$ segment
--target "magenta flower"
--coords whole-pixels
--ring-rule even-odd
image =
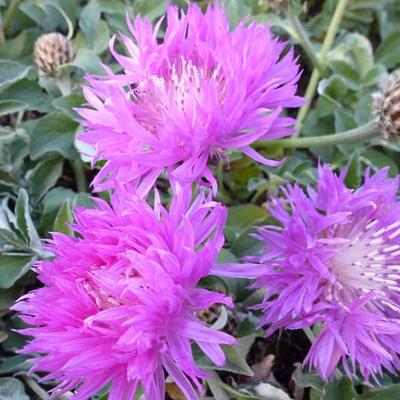
[[[267,27],[253,23],[247,26],[243,21],[235,30],[230,30],[225,11],[215,2],[204,15],[196,4],[188,5],[187,14],[170,5],[167,12],[167,27],[161,45],[157,37],[162,20],[153,28],[148,20],[137,17],[133,24],[127,21],[134,40],[122,34],[121,38],[129,56],[119,55],[114,49],[114,38],[110,44],[111,52],[123,69],[123,74],[114,74],[108,68],[106,77],[88,77],[89,87],[82,88],[88,104],[79,110],[86,132],[80,139],[96,148],[95,160],[106,160],[105,164],[93,182],[95,190],[104,190],[114,187],[117,182],[130,182],[140,195],[144,195],[165,170],[171,178],[185,183],[204,178],[216,188],[216,182],[207,164],[211,158],[227,157],[229,149],[238,149],[258,162],[274,166],[280,162],[266,159],[249,146],[257,140],[272,140],[290,135],[293,119],[280,116],[284,107],[297,107],[303,102],[295,93],[299,76],[299,68],[294,59],[292,50],[282,55],[286,45],[273,38]]]
[[[370,176],[367,170],[364,184],[355,191],[347,188],[343,181],[346,173],[337,176],[326,166],[320,166],[317,190],[309,188],[305,194],[297,185],[284,188],[284,199],[274,199],[270,212],[280,224],[279,226],[266,226],[260,229],[256,237],[265,244],[263,255],[249,258],[254,264],[215,266],[213,273],[228,276],[244,276],[257,279],[255,286],[267,288],[264,300],[258,308],[265,311],[261,324],[270,324],[267,335],[279,328],[297,329],[320,324],[322,329],[312,346],[306,360],[325,378],[331,377],[340,360],[348,376],[355,374],[357,366],[365,379],[376,378],[385,368],[391,371],[400,367],[400,285],[400,204],[396,198],[400,179],[389,179],[385,168]]]
[[[189,209],[191,192],[184,192],[174,197],[169,212],[157,202],[154,210],[139,198],[119,193],[112,196],[112,207],[98,198],[96,209],[79,209],[76,213],[76,224],[72,227],[81,237],[75,238],[55,233],[50,248],[55,255],[54,261],[41,261],[37,266],[38,278],[45,286],[24,296],[14,308],[22,313],[23,320],[33,327],[21,332],[34,338],[22,352],[45,354],[34,360],[33,371],[43,371],[48,373],[44,380],[55,380],[60,383],[53,392],[57,395],[77,388],[74,400],[86,400],[108,384],[111,386],[109,400],[131,400],[140,383],[148,400],[164,400],[164,373],[174,380],[187,399],[197,399],[205,373],[197,367],[192,354],[191,345],[194,341],[214,363],[220,366],[226,361],[220,344],[235,344],[235,339],[227,334],[206,326],[195,316],[197,312],[218,302],[232,307],[231,298],[197,287],[199,280],[207,275],[224,241],[222,230],[226,215],[225,209],[199,195]]]

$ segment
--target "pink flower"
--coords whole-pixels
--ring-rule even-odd
[[[281,55],[286,45],[273,38],[268,28],[261,25],[240,23],[236,29],[230,30],[225,11],[215,2],[204,15],[196,4],[189,5],[186,14],[170,5],[167,12],[167,27],[161,45],[157,37],[162,20],[153,28],[148,20],[137,17],[133,24],[128,20],[129,28],[135,40],[121,34],[121,38],[129,56],[124,56],[114,51],[114,38],[110,45],[111,52],[123,69],[123,74],[114,74],[108,68],[106,77],[88,77],[89,86],[82,88],[88,104],[79,110],[86,132],[80,139],[96,148],[95,160],[106,160],[105,164],[93,182],[95,190],[104,190],[114,187],[117,182],[130,182],[140,195],[145,195],[162,172],[167,171],[170,178],[185,183],[204,178],[216,188],[216,182],[208,166],[209,159],[229,156],[229,149],[238,149],[258,162],[274,166],[280,162],[266,159],[249,146],[257,140],[272,140],[290,135],[293,119],[280,116],[285,107],[296,107],[302,104],[302,99],[294,95],[300,73],[291,49],[286,55]]]
[[[194,341],[216,365],[224,365],[225,357],[220,344],[235,344],[235,339],[227,334],[206,326],[195,316],[197,312],[218,302],[232,307],[231,298],[197,287],[199,280],[207,275],[224,241],[222,230],[226,215],[225,209],[200,195],[189,208],[191,193],[186,191],[175,196],[168,212],[157,200],[153,210],[141,199],[120,191],[111,198],[112,206],[97,198],[95,209],[79,209],[76,213],[76,223],[73,228],[80,238],[69,237],[63,234],[55,233],[49,249],[55,254],[54,261],[41,261],[37,266],[38,278],[45,286],[26,294],[13,308],[22,313],[23,320],[34,327],[21,331],[34,337],[22,352],[43,354],[33,360],[33,371],[48,372],[43,380],[55,380],[60,382],[53,392],[57,395],[77,388],[74,400],[86,400],[108,384],[112,385],[108,400],[131,400],[140,383],[148,400],[164,400],[164,373],[174,380],[187,399],[197,399],[201,388],[200,380],[207,374],[198,368],[193,358],[191,345]]]
[[[215,266],[212,271],[217,275],[256,278],[255,288],[266,288],[265,298],[258,308],[265,311],[260,323],[270,325],[267,334],[281,328],[298,329],[320,324],[321,330],[306,359],[324,379],[332,377],[339,362],[350,377],[359,371],[365,380],[382,374],[384,368],[393,372],[400,367],[400,297],[399,293],[400,277],[400,204],[398,200],[399,178],[391,179],[387,177],[388,168],[380,170],[372,177],[367,170],[364,185],[353,191],[344,185],[345,172],[338,176],[325,165],[320,167],[317,189],[309,187],[306,192],[296,185],[283,188],[284,199],[274,199],[270,211],[280,225],[260,228],[256,236],[265,246],[261,255],[248,258],[253,264]]]

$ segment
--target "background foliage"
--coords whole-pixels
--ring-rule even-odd
[[[1,357],[0,400],[48,399],[46,392],[52,384],[38,385],[37,376],[27,377],[29,363],[26,356],[16,354],[26,340],[13,330],[23,327],[22,323],[9,308],[19,296],[38,285],[31,267],[36,260],[50,257],[43,248],[42,240],[55,230],[71,234],[66,222],[72,221],[71,211],[78,205],[90,206],[88,183],[94,175],[86,159],[82,161],[78,151],[82,146],[75,138],[80,130],[74,108],[83,102],[80,87],[86,73],[102,73],[101,61],[116,70],[116,65],[107,51],[109,38],[116,32],[126,32],[125,14],[132,16],[141,13],[154,21],[165,12],[165,0],[0,0],[0,285],[0,327]],[[204,358],[199,358],[198,363],[211,371],[207,395],[219,399],[339,399],[343,400],[390,399],[400,398],[398,379],[387,374],[380,388],[339,376],[325,385],[316,375],[302,371],[300,364],[310,344],[303,332],[282,332],[267,339],[256,328],[258,316],[245,307],[257,302],[261,293],[246,290],[247,282],[210,278],[203,283],[228,292],[238,303],[233,313],[222,309],[205,310],[205,321],[234,333],[241,340],[238,349],[227,350],[228,364],[220,372]],[[350,0],[332,45],[323,63],[317,91],[301,130],[303,136],[332,134],[354,128],[371,120],[371,95],[381,80],[400,65],[398,46],[400,39],[400,0]],[[347,185],[355,188],[362,180],[365,166],[374,170],[388,164],[392,175],[399,174],[400,144],[377,138],[369,142],[302,150],[288,150],[276,145],[261,149],[265,155],[275,157],[290,156],[284,165],[276,169],[261,166],[233,151],[229,163],[222,161],[215,166],[220,184],[219,199],[229,207],[229,217],[226,229],[226,246],[221,255],[221,261],[234,260],[256,252],[258,244],[248,236],[254,226],[268,221],[268,195],[277,195],[279,185],[288,179],[303,185],[313,183],[318,159],[341,169],[348,165]],[[294,23],[299,22],[313,52],[318,55],[338,1],[332,0],[299,2],[291,1],[289,14],[279,5],[284,1],[250,0],[224,0],[233,26],[244,17],[269,24],[276,33],[295,46],[304,72],[300,84],[300,92],[304,94],[313,68],[312,60]],[[55,79],[41,75],[33,61],[33,43],[43,33],[57,31],[72,37],[75,59],[61,67],[63,74],[72,84],[70,89]],[[183,398],[174,385],[168,384],[168,394],[173,400]],[[167,202],[169,188],[161,187]],[[209,1],[197,1],[203,8]],[[108,394],[102,393],[98,397],[105,400]]]

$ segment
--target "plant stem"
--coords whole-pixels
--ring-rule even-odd
[[[3,22],[2,27],[4,32],[9,28],[11,24],[15,13],[18,9],[19,4],[21,0],[11,0],[11,2],[5,13]]]
[[[87,190],[85,175],[84,166],[83,162],[79,159],[71,161],[71,165],[73,169],[75,177],[77,190],[79,192],[86,192],[86,188]]]
[[[338,0],[335,11],[329,26],[321,48],[319,59],[320,65],[322,65],[322,71],[325,67],[327,55],[332,45],[339,27],[349,0]],[[296,131],[300,132],[305,118],[309,110],[317,88],[321,75],[319,68],[314,67],[305,93],[306,103],[300,110],[297,117]]]
[[[50,397],[45,390],[40,387],[32,378],[25,376],[24,375],[24,379],[27,384],[38,397],[43,400],[48,400]]]
[[[311,328],[309,327],[305,327],[307,328],[303,328],[303,331],[309,340],[310,340],[311,344],[314,343],[315,339],[315,336]]]
[[[313,67],[318,69],[322,74],[322,66],[314,50],[306,32],[304,30],[298,18],[292,11],[291,7],[289,6],[286,11],[286,15],[291,23],[293,28],[298,36],[299,42],[310,59],[313,65]]]
[[[271,141],[260,141],[255,143],[255,148],[258,149],[269,148],[277,146],[285,148],[303,148],[329,146],[355,142],[360,140],[364,140],[379,136],[379,128],[376,123],[372,121],[360,127],[340,133],[309,137],[304,137],[300,138],[294,137],[286,139]]]
[[[67,96],[71,94],[71,80],[69,76],[61,75],[62,76],[55,77],[54,80],[62,95],[63,96]]]

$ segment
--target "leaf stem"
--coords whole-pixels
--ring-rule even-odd
[[[63,96],[67,96],[71,94],[71,81],[70,77],[63,74],[54,78],[54,81],[59,89],[62,95]]]
[[[260,141],[255,143],[255,148],[258,149],[269,148],[277,146],[285,148],[305,148],[314,147],[331,146],[341,144],[352,143],[360,140],[364,140],[379,136],[379,128],[376,122],[373,121],[354,129],[338,133],[319,136],[307,137],[300,137],[302,138],[295,137],[272,141]]]
[[[321,63],[316,54],[309,39],[308,34],[304,30],[301,23],[298,18],[294,13],[290,5],[286,10],[286,14],[293,28],[298,36],[299,41],[304,50],[311,61],[314,68],[317,68],[322,74],[322,67]]]
[[[341,22],[349,0],[338,0],[335,11],[329,26],[321,48],[319,59],[320,65],[322,65],[322,71],[325,67],[327,55],[332,45]],[[304,120],[309,110],[317,88],[321,75],[320,70],[316,67],[314,67],[305,93],[306,103],[300,110],[297,117],[296,131],[299,133],[303,125]]]

